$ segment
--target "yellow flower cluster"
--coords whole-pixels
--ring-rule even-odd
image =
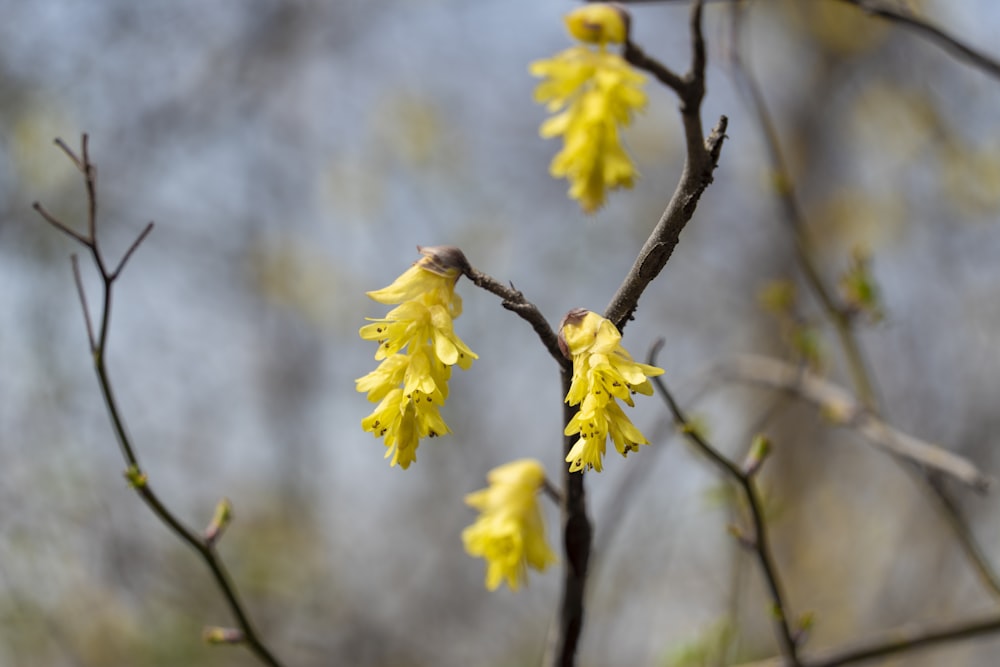
[[[424,256],[386,288],[368,293],[369,298],[384,304],[400,304],[381,319],[366,318],[373,322],[360,328],[360,337],[380,343],[374,359],[382,361],[377,369],[355,381],[358,392],[367,392],[369,401],[380,403],[370,415],[361,421],[364,430],[384,439],[390,464],[405,469],[416,459],[416,451],[420,438],[441,435],[450,431],[438,412],[448,396],[447,384],[453,364],[468,370],[476,356],[453,331],[453,319],[461,315],[462,301],[453,289],[468,261],[457,247],[417,248]]]
[[[546,542],[542,517],[536,497],[545,480],[544,469],[538,461],[531,459],[520,459],[495,468],[487,474],[489,487],[467,495],[465,502],[482,513],[475,522],[463,531],[462,536],[465,549],[471,556],[485,558],[487,566],[485,584],[488,590],[496,590],[504,580],[511,590],[517,590],[522,583],[526,583],[528,565],[540,571],[558,560]]]
[[[570,405],[580,405],[579,411],[565,428],[565,435],[580,435],[566,458],[572,473],[588,467],[600,472],[609,434],[618,452],[624,455],[649,442],[632,423],[615,400],[620,399],[630,406],[634,405],[632,393],[652,395],[652,386],[647,377],[662,375],[663,370],[654,366],[636,362],[621,345],[621,335],[613,323],[595,313],[577,308],[566,315],[561,326],[559,336],[564,353],[573,360],[573,376],[571,386],[565,400]]]
[[[620,128],[630,124],[634,112],[643,108],[647,100],[642,88],[645,78],[634,70],[621,56],[607,51],[607,42],[624,42],[627,34],[627,16],[620,10],[607,5],[593,4],[577,9],[566,17],[567,28],[574,37],[591,46],[573,46],[551,58],[533,62],[529,68],[532,75],[543,78],[535,90],[535,101],[546,104],[548,111],[555,114],[541,125],[540,133],[544,138],[563,136],[563,148],[552,160],[550,172],[554,178],[567,178],[570,183],[569,196],[578,200],[584,212],[593,212],[604,204],[606,189],[631,188],[638,173],[630,157],[620,143]]]

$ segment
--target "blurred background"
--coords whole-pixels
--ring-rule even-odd
[[[480,357],[469,372],[455,372],[445,416],[454,434],[424,443],[409,471],[388,467],[382,445],[359,427],[371,408],[353,381],[375,367],[374,348],[356,335],[365,318],[386,312],[363,293],[387,285],[417,258],[415,245],[458,244],[476,267],[521,289],[554,324],[573,306],[603,311],[669,198],[683,165],[684,147],[675,97],[650,82],[648,110],[625,135],[643,178],[594,216],[585,216],[546,171],[558,142],[537,137],[545,110],[533,103],[528,64],[571,45],[560,20],[572,2],[521,0],[222,0],[217,2],[0,0],[0,305],[6,316],[0,343],[0,664],[19,666],[249,665],[253,658],[242,649],[204,646],[200,629],[232,622],[201,561],[153,518],[122,479],[122,464],[93,375],[68,255],[79,250],[31,211],[33,200],[83,230],[85,203],[82,180],[51,140],[59,136],[75,147],[86,131],[98,170],[101,239],[115,258],[150,219],[157,224],[117,285],[108,363],[126,419],[154,488],[193,527],[206,525],[220,496],[232,499],[236,519],[219,546],[265,638],[289,666],[539,665],[558,598],[559,568],[531,576],[528,590],[485,592],[482,562],[464,555],[459,533],[476,518],[462,496],[484,485],[487,470],[515,458],[534,456],[558,479],[561,399],[557,369],[529,327],[465,281],[458,283],[466,307],[456,331]],[[954,450],[995,473],[1000,376],[1000,83],[909,32],[832,1],[756,1],[705,9],[709,58],[706,132],[723,113],[731,119],[720,167],[664,273],[645,295],[624,342],[638,358],[662,335],[665,380],[718,446],[739,461],[756,429],[771,435],[776,451],[762,474],[776,554],[792,611],[817,615],[808,648],[832,647],[908,623],[963,618],[996,608],[917,479],[849,431],[832,429],[814,409],[769,391],[705,383],[705,369],[745,352],[795,359],[786,323],[762,306],[759,293],[775,280],[799,284],[796,312],[816,361],[835,382],[852,387],[841,350],[801,280],[764,141],[733,60],[740,56],[771,110],[821,272],[834,285],[858,248],[869,253],[885,316],[858,329],[885,416],[899,429]],[[768,657],[777,653],[758,569],[727,532],[735,505],[717,475],[676,437],[658,398],[642,398],[631,417],[654,443],[627,460],[609,454],[604,473],[586,477],[597,539],[580,665],[712,665]],[[634,39],[676,71],[688,67],[687,3],[671,2],[633,8]],[[978,48],[993,49],[1000,15],[992,0],[905,3]],[[950,487],[988,559],[1000,563],[1000,501]],[[993,665],[1000,637],[987,637],[907,657],[906,665]],[[551,544],[558,546],[556,509],[546,506]],[[97,305],[96,276],[84,260],[84,279]]]

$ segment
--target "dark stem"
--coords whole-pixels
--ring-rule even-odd
[[[272,667],[282,666],[263,642],[245,610],[236,589],[214,547],[214,543],[185,525],[155,494],[139,464],[138,457],[116,401],[106,365],[106,356],[114,283],[132,255],[152,230],[154,223],[149,223],[130,245],[112,272],[108,270],[96,236],[96,169],[90,161],[87,135],[82,135],[81,159],[61,139],[55,141],[85,178],[88,203],[88,236],[79,234],[47,212],[41,205],[36,203],[34,207],[47,222],[88,249],[102,280],[103,296],[98,329],[94,329],[76,254],[72,256],[74,280],[84,315],[90,350],[101,393],[127,468],[126,476],[140,497],[159,520],[184,542],[197,551],[209,569],[240,629],[243,643],[263,663]]]
[[[690,443],[718,469],[741,488],[747,503],[753,527],[753,534],[750,539],[740,541],[753,550],[766,582],[771,602],[771,611],[780,652],[788,666],[795,667],[802,664],[797,654],[797,645],[789,620],[788,608],[769,543],[762,504],[752,474],[746,473],[735,463],[726,457],[693,428],[661,377],[652,377],[652,381],[666,404],[676,424]],[[664,343],[661,338],[651,349],[647,363],[656,366],[656,358]]]
[[[562,513],[565,559],[563,586],[555,637],[545,662],[548,667],[572,667],[575,663],[584,617],[584,596],[592,539],[592,527],[587,514],[583,471],[569,472],[568,464],[563,464],[563,496]],[[572,371],[564,369],[561,374],[562,397],[567,395],[572,381]],[[564,425],[570,423],[577,411],[577,407],[564,403],[563,416]],[[563,436],[563,455],[567,457],[575,442],[577,436]]]
[[[551,326],[535,305],[527,300],[521,292],[512,286],[508,287],[494,278],[468,265],[463,270],[463,274],[477,286],[499,296],[502,300],[502,306],[515,313],[531,325],[551,355],[564,370],[571,369],[571,364],[562,353],[559,347],[557,337]]]
[[[687,151],[683,172],[674,192],[661,217],[639,253],[631,269],[606,309],[605,316],[621,331],[633,317],[642,293],[664,268],[679,240],[679,235],[692,217],[702,194],[712,182],[714,169],[718,163],[728,121],[724,115],[707,138],[703,136],[700,106],[705,93],[705,50],[701,23],[703,3],[699,0],[693,4],[690,27],[692,38],[692,63],[690,71],[681,77],[645,54],[641,48],[630,42],[625,45],[624,58],[634,66],[648,71],[676,92],[680,101]]]

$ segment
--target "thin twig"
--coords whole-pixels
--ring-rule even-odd
[[[807,226],[804,214],[796,196],[793,178],[784,158],[775,125],[756,79],[742,60],[740,44],[736,43],[731,51],[732,71],[739,87],[744,92],[763,140],[772,173],[777,182],[776,195],[784,220],[788,226],[794,243],[795,257],[811,290],[818,300],[827,319],[833,327],[845,356],[849,373],[865,404],[874,408],[876,401],[876,393],[852,325],[852,318],[849,309],[838,303],[832,290],[828,288],[814,260],[806,235]],[[742,12],[740,5],[734,5],[734,12]],[[734,40],[739,38],[739,31],[734,31]]]
[[[994,57],[972,47],[943,29],[912,13],[898,3],[890,6],[885,3],[871,0],[836,0],[845,4],[851,5],[870,15],[896,24],[915,33],[954,55],[958,60],[962,60],[992,77],[1000,79],[1000,62]],[[687,0],[616,0],[623,4],[666,4]],[[740,4],[743,0],[703,0],[707,3],[723,3]],[[591,3],[604,0],[586,0]]]
[[[71,256],[71,262],[75,284],[82,312],[84,317],[89,346],[92,354],[96,349],[96,340],[94,334],[89,308],[79,266],[78,254],[74,253]]]
[[[945,624],[937,623],[924,626],[907,626],[884,632],[881,637],[862,641],[845,649],[836,649],[820,652],[814,657],[807,657],[802,662],[803,667],[836,667],[870,661],[878,658],[909,653],[929,646],[968,639],[1000,631],[1000,615],[994,615]],[[782,667],[781,656],[751,663],[743,663],[738,667]]]
[[[563,369],[571,369],[570,362],[562,353],[559,347],[557,337],[551,326],[536,306],[525,298],[523,293],[511,286],[510,287],[469,265],[463,268],[463,274],[477,286],[499,296],[502,300],[502,306],[518,315],[531,325],[551,355]]]
[[[132,255],[138,247],[153,230],[154,224],[151,220],[136,238],[123,255],[115,269],[109,276],[109,280],[113,282],[119,275]]]
[[[1000,79],[1000,61],[970,46],[927,21],[913,14],[901,6],[891,7],[881,2],[873,2],[869,0],[839,0],[840,2],[854,6],[869,14],[886,20],[913,31],[949,52],[959,60],[963,60],[994,78]]]
[[[747,503],[753,527],[753,537],[741,541],[753,550],[765,580],[771,600],[771,610],[780,651],[787,666],[792,667],[802,664],[799,659],[796,639],[789,621],[789,611],[771,549],[766,528],[763,507],[756,485],[753,472],[746,472],[738,465],[727,458],[694,429],[668,389],[661,377],[652,377],[652,381],[666,404],[677,425],[695,448],[726,476],[736,483],[741,488]],[[654,344],[649,354],[648,363],[656,366],[656,358],[663,345],[662,339]]]
[[[794,183],[783,157],[777,132],[756,79],[742,61],[738,42],[731,51],[734,74],[746,93],[763,138],[772,170],[778,179],[777,196],[793,239],[797,258],[809,286],[821,305],[824,314],[836,333],[854,386],[867,410],[863,432],[868,438],[879,442],[888,449],[909,444],[909,449],[928,455],[935,455],[919,441],[913,442],[905,434],[891,433],[875,423],[879,412],[878,399],[872,376],[854,329],[851,310],[836,300],[817,269],[805,236],[806,220],[795,194]],[[937,505],[972,567],[993,593],[1000,598],[1000,579],[974,540],[972,532],[954,504],[941,497],[942,490],[925,478],[924,482],[929,494],[937,497]],[[981,476],[972,483],[977,489],[984,490],[986,485]],[[734,4],[732,9],[738,22],[742,5]],[[739,39],[739,30],[734,32],[734,39]],[[963,472],[972,473],[967,467]]]
[[[628,42],[625,47],[624,58],[636,67],[650,72],[674,90],[679,97],[687,151],[683,172],[676,188],[660,219],[640,251],[631,269],[606,309],[605,316],[621,331],[633,316],[641,296],[646,288],[662,271],[678,242],[680,234],[692,217],[701,196],[713,180],[713,172],[718,163],[728,121],[724,115],[707,138],[703,134],[700,106],[705,93],[705,48],[702,33],[702,0],[693,2],[690,25],[692,44],[692,63],[689,72],[681,78],[648,56],[635,44]]]
[[[281,667],[281,664],[264,643],[249,617],[235,587],[215,549],[215,544],[185,525],[160,499],[150,486],[146,475],[141,469],[132,440],[127,431],[113,390],[106,364],[107,342],[114,283],[129,259],[152,230],[154,223],[149,223],[130,245],[113,271],[109,272],[96,235],[96,169],[90,161],[87,137],[84,133],[81,143],[81,157],[77,155],[59,138],[55,142],[76,166],[85,179],[87,195],[88,237],[79,234],[47,212],[39,203],[34,206],[44,220],[88,249],[100,275],[103,285],[103,299],[99,329],[94,329],[76,254],[72,256],[73,274],[85,320],[89,345],[98,381],[115,435],[127,465],[126,478],[153,513],[162,522],[184,542],[197,551],[209,569],[239,627],[241,642],[263,663],[272,667]]]
[[[38,202],[34,202],[32,206],[34,210],[40,214],[47,222],[63,233],[69,236],[81,244],[89,247],[90,241],[89,239],[70,228],[65,225],[49,212]]]
[[[843,388],[807,370],[780,360],[754,355],[743,355],[719,365],[715,370],[716,374],[727,379],[759,385],[788,392],[817,406],[833,423],[854,429],[872,444],[892,454],[931,470],[943,473],[980,492],[986,492],[995,481],[966,459],[957,454],[898,430],[877,417]]]

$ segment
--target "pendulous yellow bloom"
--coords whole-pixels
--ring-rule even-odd
[[[578,412],[566,427],[565,435],[580,434],[566,459],[572,472],[584,469],[602,470],[607,438],[610,435],[617,451],[624,456],[649,442],[627,417],[616,398],[633,407],[633,393],[652,395],[652,385],[647,378],[663,374],[663,369],[634,361],[631,356],[621,345],[621,335],[612,322],[591,311],[576,309],[569,312],[563,320],[559,334],[560,346],[564,354],[573,361],[573,378],[565,400],[569,405],[580,405]]]
[[[542,517],[537,501],[537,494],[544,484],[544,470],[538,461],[531,459],[520,459],[490,470],[487,476],[489,487],[467,495],[464,502],[481,512],[475,523],[463,530],[462,537],[465,549],[471,556],[485,558],[487,565],[485,584],[488,590],[496,590],[504,580],[512,591],[527,581],[528,566],[541,571],[557,560],[546,542]]]
[[[607,52],[607,42],[624,42],[627,35],[627,17],[622,10],[605,5],[592,4],[570,13],[565,20],[572,36],[592,46],[574,46],[552,57],[534,62],[530,67],[531,74],[543,79],[535,90],[535,101],[546,104],[547,110],[555,115],[545,121],[540,128],[541,137],[563,136],[563,148],[550,163],[550,172],[554,178],[567,178],[570,183],[569,196],[578,200],[585,213],[594,212],[604,203],[607,189],[631,188],[638,173],[631,159],[620,143],[620,128],[629,125],[635,112],[645,107],[647,99],[642,87],[645,78],[631,67],[619,54]]]
[[[362,327],[359,332],[362,339],[378,341],[379,347],[374,357],[382,362],[375,370],[356,380],[357,391],[367,393],[369,401],[380,403],[362,422],[363,429],[384,440],[391,466],[399,465],[405,470],[415,459],[420,438],[446,434],[450,431],[438,412],[448,396],[448,382],[453,364],[468,370],[476,356],[453,331],[453,319],[461,314],[461,299],[454,291],[455,284],[468,263],[458,248],[442,247],[417,248],[424,256],[386,288],[367,293],[369,297],[383,304],[400,304],[381,319],[370,319],[372,323]]]

